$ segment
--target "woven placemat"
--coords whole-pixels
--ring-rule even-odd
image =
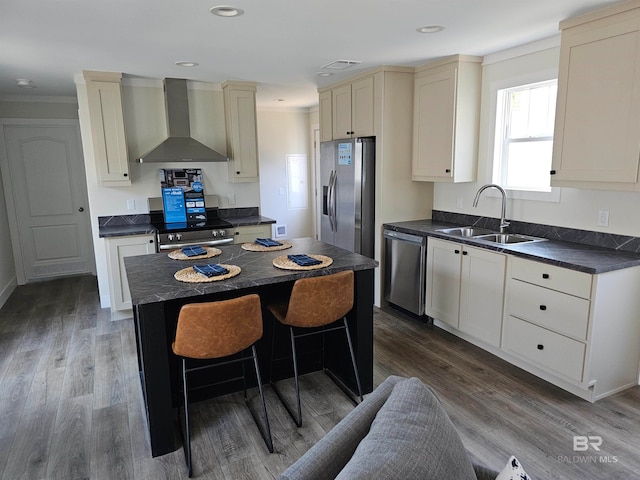
[[[208,252],[205,254],[194,256],[188,256],[183,253],[180,249],[173,250],[168,253],[169,258],[177,260],[197,260],[214,257],[221,254],[222,252],[221,250],[213,247],[202,247]]]
[[[307,266],[303,266],[299,265],[288,258],[287,255],[280,256],[273,260],[273,265],[278,268],[289,270],[311,270],[315,269],[324,268],[332,264],[333,259],[324,255],[308,254],[308,256],[317,260],[319,260],[323,263]]]
[[[241,246],[242,249],[249,251],[258,252],[262,252],[275,251],[287,249],[292,247],[292,243],[285,241],[281,241],[282,245],[267,247],[254,242],[252,243],[243,243]]]
[[[226,268],[229,272],[229,273],[222,275],[208,277],[195,271],[191,266],[177,271],[174,275],[175,279],[182,282],[193,283],[201,283],[218,281],[227,279],[236,276],[241,272],[241,268],[235,265],[219,264],[222,267]]]

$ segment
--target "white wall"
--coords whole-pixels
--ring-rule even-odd
[[[287,235],[279,238],[295,238],[313,236],[313,199],[311,198],[313,161],[310,149],[310,116],[308,111],[294,110],[296,111],[259,109],[257,113],[260,179],[260,197],[261,213],[276,220],[277,225],[287,225]],[[306,156],[307,182],[308,189],[307,196],[307,208],[289,208],[287,192],[287,155],[302,155]]]
[[[17,281],[8,221],[3,186],[0,180],[0,273],[0,307],[5,303],[17,285]],[[4,155],[4,151],[0,154]]]
[[[484,196],[476,209],[472,207],[472,202],[479,187],[491,181],[495,107],[491,92],[506,82],[522,79],[526,82],[540,73],[549,78],[557,78],[559,51],[558,42],[555,38],[491,55],[485,58],[483,69],[481,118],[477,182],[458,184],[448,184],[436,183],[434,190],[434,209],[438,210],[500,218],[500,201],[498,197]],[[549,202],[509,199],[507,206],[507,218],[520,221],[634,236],[640,236],[640,216],[636,213],[640,204],[640,193],[562,188],[559,202]],[[609,227],[597,227],[597,210],[609,210]],[[457,208],[457,201],[462,198],[462,208]]]

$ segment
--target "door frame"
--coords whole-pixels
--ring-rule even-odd
[[[16,275],[18,285],[23,285],[27,283],[22,256],[22,251],[20,241],[14,191],[11,180],[11,172],[8,155],[8,151],[5,139],[5,127],[14,126],[70,126],[75,127],[76,134],[81,157],[84,158],[81,139],[79,119],[19,118],[0,118],[0,172],[2,179],[5,200]],[[95,258],[93,240],[90,228],[90,222],[86,222],[89,228],[87,237],[91,243],[88,248],[89,254],[88,262],[91,267],[91,274],[96,274]],[[87,215],[90,215],[88,200],[86,204]],[[87,195],[86,184],[86,171],[85,175],[85,195]]]

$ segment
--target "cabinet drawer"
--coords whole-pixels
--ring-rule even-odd
[[[508,310],[510,314],[556,331],[579,339],[586,340],[588,324],[590,301],[588,300],[527,283],[517,280],[511,280],[509,294]]]
[[[257,238],[267,238],[271,237],[271,224],[260,224],[262,225],[248,226],[234,227],[234,243],[237,244],[247,242],[253,242]]]
[[[509,316],[506,322],[506,331],[504,341],[504,348],[512,353],[530,360],[536,364],[554,372],[560,374],[577,381],[581,381],[583,372],[585,349],[585,345],[577,341],[522,320]]]
[[[511,257],[511,277],[517,279],[587,299],[591,297],[591,290],[592,276],[589,274],[542,263],[523,259],[516,257]]]

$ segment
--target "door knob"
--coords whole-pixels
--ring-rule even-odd
[[[78,211],[81,212],[85,211],[84,210],[84,208],[83,207],[79,207]]]

